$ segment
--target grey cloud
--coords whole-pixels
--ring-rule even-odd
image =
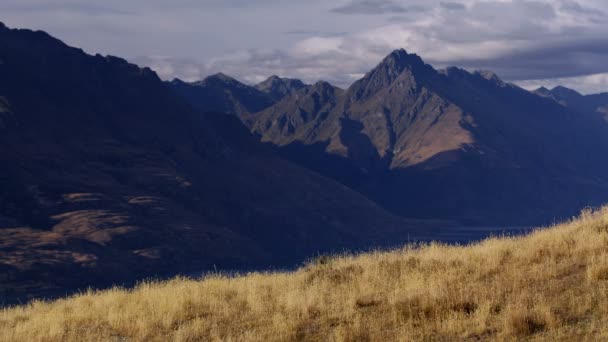
[[[408,12],[408,8],[402,6],[390,0],[351,0],[351,2],[345,5],[331,9],[331,12],[342,14],[351,14],[374,15],[390,13],[401,13]]]
[[[8,11],[21,12],[25,11],[32,12],[64,11],[87,14],[126,14],[143,13],[156,10],[166,11],[185,10],[198,10],[203,11],[207,10],[228,9],[238,10],[240,9],[265,8],[281,5],[287,5],[297,3],[296,0],[287,1],[283,0],[177,0],[170,1],[160,0],[132,0],[128,1],[118,0],[105,0],[102,5],[82,0],[56,0],[52,1],[44,0],[3,0],[0,4],[0,9]],[[308,0],[314,2],[320,0]]]
[[[190,59],[183,59],[160,56],[154,57],[147,57],[143,56],[132,59],[133,62],[141,66],[147,66],[154,70],[162,79],[169,80],[177,78],[187,81],[203,80],[206,76],[221,72],[236,78],[245,83],[254,84],[262,81],[271,75],[277,75],[283,77],[297,78],[311,84],[321,80],[327,81],[337,86],[346,87],[359,78],[360,74],[350,72],[354,70],[363,70],[372,66],[365,61],[351,58],[348,54],[340,52],[327,52],[317,56],[313,59],[279,50],[262,51],[258,50],[248,50],[233,56],[228,55],[221,58],[203,63]]]
[[[537,1],[515,0],[510,3],[492,2],[478,2],[471,5],[467,14],[462,17],[447,16],[437,18],[435,25],[427,26],[424,31],[408,27],[408,17],[392,17],[391,21],[404,23],[405,31],[419,39],[411,47],[430,63],[438,67],[455,65],[469,69],[491,69],[509,81],[536,79],[564,78],[608,72],[608,64],[602,61],[608,60],[608,38],[599,30],[582,25],[563,25],[556,31],[554,22],[558,20],[557,11],[560,5]],[[377,39],[365,40],[355,36],[342,42],[338,52],[329,52],[323,56],[315,55],[307,59],[285,55],[281,65],[285,73],[292,69],[293,76],[307,76],[305,70],[316,70],[318,75],[327,72],[325,77],[345,87],[359,75],[369,70],[383,55],[398,47],[410,48],[407,43],[400,45]],[[490,46],[497,46],[503,51],[496,56],[483,52],[486,42]],[[463,57],[449,57],[455,47],[462,51]],[[349,54],[349,50],[357,51],[366,50],[366,55],[358,57]],[[467,51],[466,45],[482,46],[477,54],[474,48]],[[426,55],[426,49],[435,53]],[[589,11],[588,15],[598,15]],[[392,35],[388,33],[377,37]],[[480,24],[487,29],[480,29]],[[458,9],[462,6],[451,6]]]
[[[413,17],[424,14],[426,12],[431,12],[432,8],[421,6],[409,6],[406,13],[401,13],[398,15],[390,16],[387,20],[387,22],[392,23],[406,23],[412,20]]]
[[[233,59],[224,59],[207,65],[208,74],[222,71],[248,83],[255,83],[261,81],[267,77],[276,74],[283,77],[291,77],[300,79],[308,83],[313,83],[321,79],[342,87],[350,85],[357,78],[350,75],[351,70],[361,69],[361,60],[349,58],[346,54],[339,52],[327,52],[317,56],[313,59],[277,50],[264,52],[256,51],[251,51],[246,55]]]
[[[561,10],[584,14],[599,15],[604,15],[606,14],[602,11],[596,8],[590,8],[582,6],[578,1],[565,1],[561,4],[560,8]]]
[[[132,59],[131,61],[136,64],[149,67],[157,73],[162,79],[169,80],[176,78],[186,81],[195,81],[200,80],[210,73],[203,64],[191,59],[157,56],[140,56]]]
[[[420,55],[428,62],[438,67],[454,65],[470,69],[490,69],[510,81],[538,79],[570,79],[584,75],[606,73],[608,56],[608,3],[604,0],[311,0],[304,2],[297,0],[178,0],[169,2],[161,0],[108,0],[99,5],[77,0],[1,0],[0,9],[8,25],[46,30],[71,44],[92,52],[109,53],[124,56],[149,56],[136,58],[136,62],[154,67],[165,80],[176,76],[191,81],[221,70],[244,81],[253,82],[273,74],[301,78],[310,83],[322,78],[342,86],[348,85],[376,64],[385,55],[395,48],[405,48]],[[589,77],[578,80],[578,85],[598,79]],[[588,84],[586,89],[601,87],[603,83]]]
[[[577,15],[583,16],[590,22],[597,24],[603,24],[608,23],[608,17],[606,14],[606,12],[597,8],[583,6],[577,1],[571,1],[567,0],[569,1],[564,1],[560,7],[560,11],[570,13]]]
[[[306,36],[311,37],[309,36],[326,37],[333,37],[344,36],[348,34],[348,32],[327,32],[311,30],[290,30],[283,33],[287,35],[302,36]]]
[[[441,7],[442,7],[449,10],[464,10],[466,9],[466,5],[462,3],[456,2],[440,2]]]
[[[495,58],[480,60],[471,59],[467,60],[453,61],[453,63],[466,67],[483,68],[490,68],[510,80],[542,79],[555,78],[563,78],[608,72],[608,65],[602,61],[608,60],[608,37],[588,40],[564,42],[553,46],[540,46],[536,49],[508,54]]]
[[[605,12],[594,8],[608,9],[604,2],[591,0],[584,3],[568,0],[556,0],[470,1],[464,7],[464,2],[440,1],[433,3],[426,1],[409,1],[406,8],[398,2],[359,0],[334,9],[332,13],[349,14],[372,14],[393,13],[398,15],[389,18],[390,26],[341,35],[339,39],[310,43],[316,53],[304,54],[297,50],[281,49],[265,52],[252,49],[237,58],[218,58],[201,69],[201,73],[223,71],[245,81],[254,82],[272,74],[300,78],[308,82],[324,79],[345,88],[375,65],[384,55],[397,48],[403,48],[419,54],[428,62],[438,67],[454,65],[469,69],[488,69],[494,71],[506,80],[519,82],[536,79],[546,80],[559,78],[587,92],[605,90],[606,82],[584,83],[598,79],[580,76],[608,73],[608,29]],[[321,31],[291,30],[292,35],[331,37]],[[456,16],[450,10],[467,9]],[[433,12],[433,6],[445,10]],[[423,11],[425,15],[411,15]],[[329,44],[326,50],[320,47]]]
[[[548,19],[556,17],[556,12],[554,7],[551,3],[538,1],[524,0],[515,0],[511,2],[475,2],[470,11],[477,17],[488,20],[489,19],[504,19],[504,16],[508,16],[521,15],[523,20],[534,21],[540,19]]]
[[[121,9],[114,7],[102,6],[85,3],[30,3],[25,2],[21,3],[7,3],[4,5],[0,5],[0,8],[5,11],[14,12],[52,12],[61,11],[79,13],[87,15],[101,15],[105,14],[118,15],[124,15],[135,14],[135,11]]]

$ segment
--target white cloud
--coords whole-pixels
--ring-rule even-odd
[[[141,56],[133,59],[132,62],[141,65],[147,66],[154,70],[162,79],[169,80],[176,78],[190,82],[200,80],[208,74],[208,70],[200,63],[193,60],[185,59],[178,59],[166,56]]]

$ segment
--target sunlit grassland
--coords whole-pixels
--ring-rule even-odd
[[[468,246],[452,246],[437,244],[410,246],[397,250],[356,255],[319,258],[292,273],[254,273],[236,277],[214,275],[195,280],[182,278],[160,283],[144,283],[133,289],[116,289],[100,292],[90,292],[66,299],[50,302],[37,301],[25,306],[6,309],[0,312],[0,340],[5,341],[199,341],[272,341],[293,340],[316,341],[507,340],[608,340],[608,207],[598,210],[584,212],[580,217],[556,226],[538,230],[524,237],[496,237]]]

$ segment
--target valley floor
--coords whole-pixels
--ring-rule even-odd
[[[399,250],[350,256],[321,257],[293,273],[254,273],[239,277],[216,275],[197,280],[180,279],[159,283],[144,283],[131,290],[119,289],[85,293],[71,298],[50,302],[37,301],[25,306],[0,310],[0,341],[91,341],[106,340],[129,341],[278,341],[291,340],[314,341],[509,340],[608,340],[608,207],[599,210],[585,212],[577,219],[521,237],[492,238],[473,245],[461,247],[437,244],[409,246]]]

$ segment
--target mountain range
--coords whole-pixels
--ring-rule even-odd
[[[606,95],[586,96],[560,88],[530,92],[505,82],[490,72],[469,72],[455,67],[437,71],[416,55],[398,49],[346,90],[321,81],[314,84],[274,76],[252,87],[220,73],[198,82],[161,81],[155,72],[112,56],[90,55],[40,31],[10,29],[0,24],[0,231],[0,303],[63,293],[85,287],[129,283],[146,277],[201,273],[207,270],[240,270],[291,266],[319,253],[393,246],[412,240],[428,239],[430,230],[458,225],[529,225],[571,215],[584,207],[597,205],[608,200],[608,132]]]
[[[260,111],[232,111],[259,138],[275,147],[283,157],[332,178],[364,195],[397,215],[408,217],[453,219],[474,224],[493,224],[518,225],[541,224],[576,214],[582,207],[599,205],[606,200],[608,187],[608,161],[604,157],[608,151],[608,94],[584,96],[562,87],[531,92],[504,81],[490,71],[471,72],[453,67],[438,71],[414,54],[397,50],[345,91],[323,81],[296,90]],[[235,94],[227,82],[221,89]]]

